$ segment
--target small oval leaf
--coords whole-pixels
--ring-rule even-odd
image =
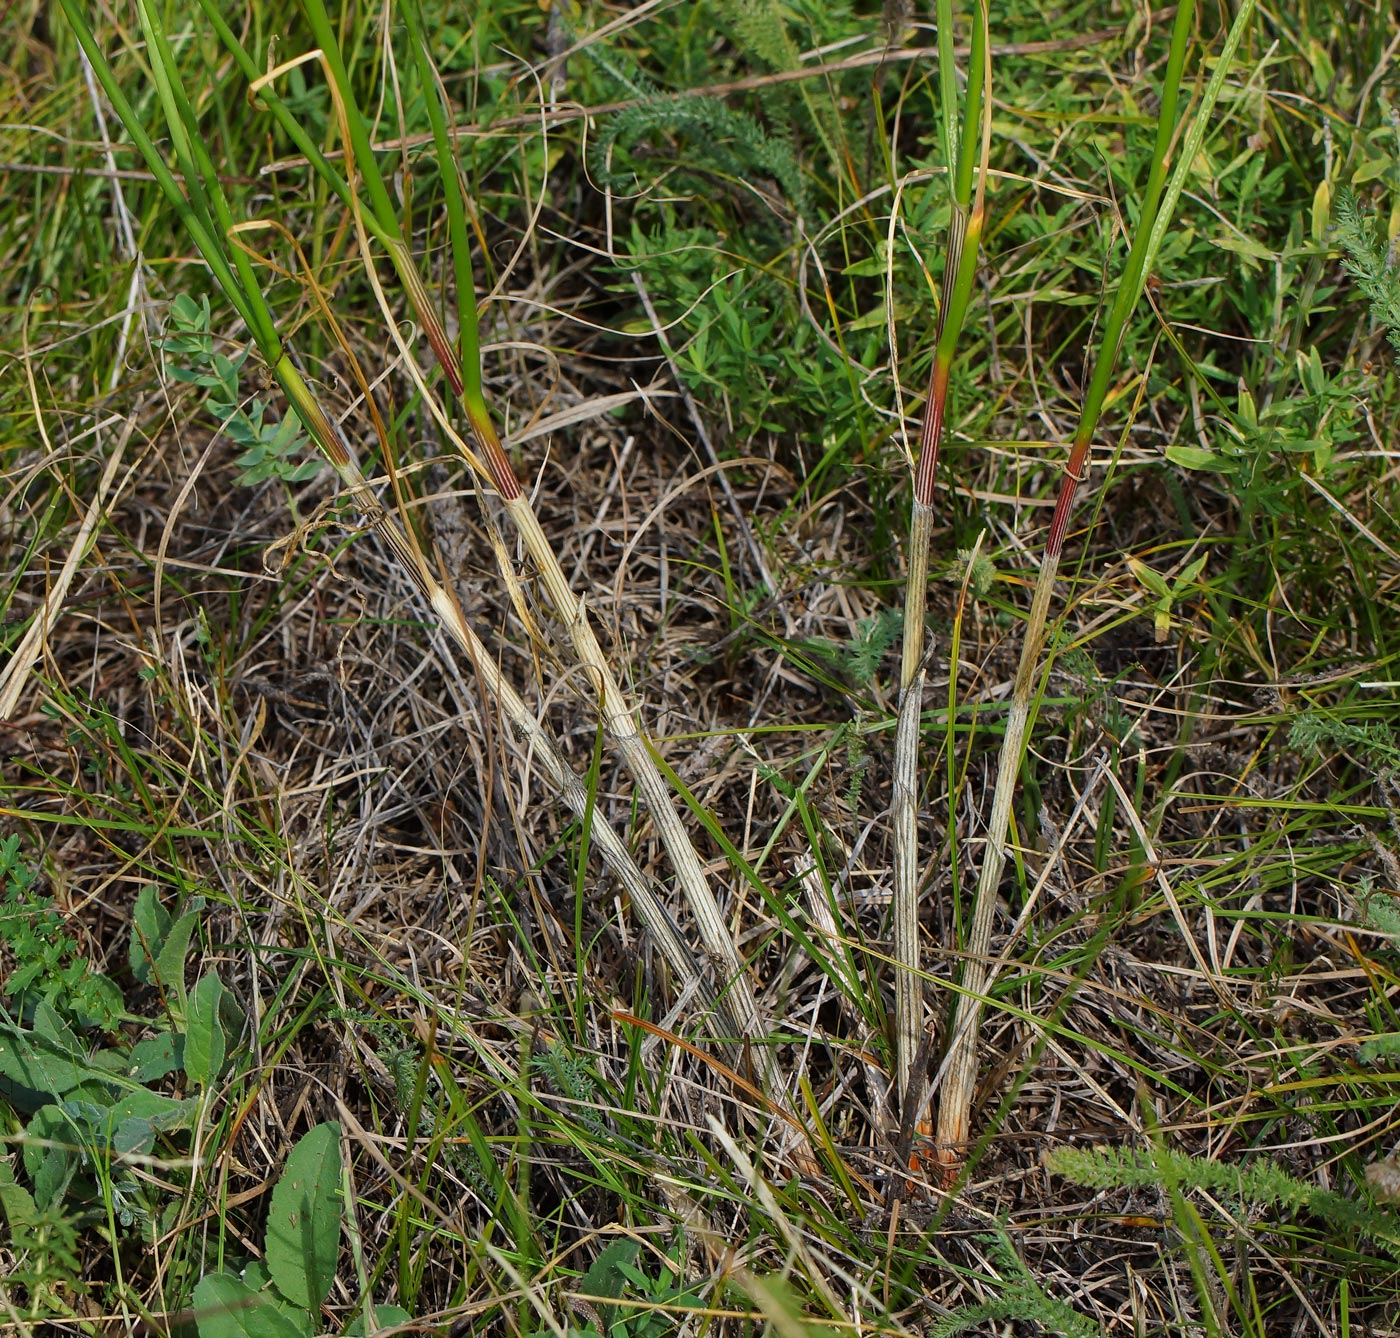
[[[255,1291],[231,1274],[215,1273],[202,1278],[194,1289],[193,1304],[199,1338],[302,1338],[308,1330],[297,1324],[268,1293]]]
[[[190,1080],[203,1085],[211,1084],[222,1070],[227,1052],[227,1038],[222,1024],[220,1004],[225,990],[216,973],[210,971],[202,977],[189,995],[184,1052],[184,1068]]]

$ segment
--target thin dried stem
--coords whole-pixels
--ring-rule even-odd
[[[482,394],[479,364],[465,365],[479,347],[474,296],[460,289],[471,280],[467,265],[457,265],[458,305],[463,333],[463,355],[450,344],[405,244],[396,238],[386,249],[436,357],[457,396],[478,450],[472,451],[455,431],[447,435],[476,471],[496,488],[538,570],[547,596],[593,686],[597,705],[607,734],[633,777],[674,869],[677,882],[695,920],[704,947],[723,975],[719,991],[742,1039],[757,1039],[765,1033],[752,983],[702,863],[654,757],[655,746],[642,729],[636,709],[622,691],[591,626],[585,608],[574,593],[503,448]],[[462,188],[446,136],[446,121],[435,95],[426,95],[448,197],[457,196],[457,205],[450,209],[454,254],[461,256],[467,248],[460,197]],[[348,97],[339,97],[349,124],[346,129],[347,160],[373,180],[379,176],[371,154],[358,152],[368,136],[354,130],[359,115]],[[360,200],[352,188],[351,204],[367,267],[373,268]],[[376,284],[376,294],[391,327],[395,320]],[[334,44],[329,26],[317,31],[318,41]],[[310,11],[320,10],[320,0],[311,0]],[[411,3],[404,13],[415,15]]]
[[[438,581],[417,539],[387,513],[361,472],[332,417],[323,408],[290,358],[255,274],[252,255],[237,236],[249,226],[235,224],[218,179],[197,136],[189,131],[194,118],[164,35],[151,11],[142,3],[139,12],[165,117],[189,193],[184,191],[117,84],[114,73],[75,0],[61,2],[97,77],[170,203],[174,206],[214,277],[245,321],[285,398],[372,528],[378,532],[456,643],[464,650],[528,756],[536,758],[566,807],[582,821],[591,822],[591,837],[609,868],[619,877],[662,955],[679,980],[682,992],[697,997],[708,1010],[716,998],[665,906],[621,839],[591,808],[586,787],[567,764],[554,741],[500,670],[496,661],[468,623],[455,597]],[[335,63],[316,53],[326,64],[346,144],[355,138],[336,90]],[[346,188],[365,251],[369,250],[356,195]],[[396,259],[414,281],[415,275],[402,242]],[[487,462],[510,469],[492,431],[496,459]],[[376,229],[389,247],[395,251],[392,229]],[[726,1008],[721,1029],[732,1032],[734,1020]],[[416,294],[430,308],[420,283]],[[397,324],[386,308],[386,317],[397,334]],[[459,443],[477,468],[484,467]],[[279,70],[262,77],[270,82]]]

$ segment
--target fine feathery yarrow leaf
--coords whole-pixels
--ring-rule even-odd
[[[968,1331],[988,1320],[1016,1320],[1033,1323],[1045,1331],[1069,1338],[1099,1338],[1101,1331],[1098,1326],[1043,1290],[1016,1251],[1003,1229],[997,1235],[984,1238],[990,1256],[1005,1282],[999,1295],[983,1303],[958,1309],[926,1330],[930,1338],[949,1338]]]
[[[1343,254],[1343,270],[1353,278],[1370,305],[1373,315],[1385,328],[1392,345],[1400,352],[1400,268],[1381,247],[1370,218],[1354,193],[1342,190],[1337,199],[1334,215],[1334,237]]]
[[[1262,1161],[1243,1166],[1211,1161],[1163,1149],[1100,1149],[1060,1149],[1049,1155],[1047,1164],[1051,1170],[1078,1184],[1095,1189],[1156,1187],[1170,1182],[1251,1203],[1309,1212],[1338,1229],[1363,1233],[1400,1260],[1400,1217],[1297,1180],[1272,1162]]]

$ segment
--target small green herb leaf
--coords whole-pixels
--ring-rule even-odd
[[[184,1037],[167,1031],[137,1042],[129,1053],[125,1070],[127,1076],[140,1083],[149,1083],[181,1068],[183,1063]]]
[[[212,1083],[222,1071],[226,1058],[229,1039],[226,1024],[230,1016],[230,1006],[236,1007],[216,973],[211,971],[205,974],[190,993],[187,1014],[184,1059],[185,1071],[191,1081],[206,1085]]]
[[[1187,469],[1227,473],[1235,471],[1235,463],[1219,453],[1202,448],[1183,445],[1172,445],[1167,448],[1166,455],[1168,460]]]
[[[340,1124],[332,1122],[315,1126],[296,1144],[272,1196],[266,1241],[266,1262],[275,1284],[285,1297],[314,1312],[331,1292],[339,1251],[342,1219],[340,1137]]]
[[[61,1200],[76,1170],[78,1162],[76,1135],[70,1116],[58,1106],[50,1104],[37,1111],[26,1128],[26,1142],[23,1150],[25,1167],[32,1181],[34,1201],[41,1211]]]
[[[187,909],[170,928],[167,936],[158,950],[154,965],[154,979],[156,983],[183,996],[184,967],[190,941],[206,901],[200,895],[190,899]]]
[[[52,1099],[70,1094],[100,1076],[69,1049],[50,1038],[0,1023],[0,1092],[22,1110],[32,1110]]]
[[[16,1182],[14,1172],[8,1160],[0,1159],[0,1212],[13,1233],[20,1226],[34,1223],[37,1218],[37,1206],[31,1194]]]
[[[614,1300],[620,1297],[628,1280],[627,1268],[633,1264],[640,1250],[639,1242],[625,1238],[612,1241],[602,1251],[579,1283],[578,1292],[582,1297],[596,1304],[600,1300]],[[614,1307],[598,1306],[605,1334],[611,1326],[611,1317]]]
[[[1150,592],[1160,597],[1170,598],[1170,589],[1164,578],[1158,573],[1136,558],[1128,558],[1128,564],[1138,581]]]
[[[231,1274],[217,1273],[205,1276],[195,1287],[193,1298],[196,1322],[200,1338],[301,1338],[312,1331],[309,1316],[296,1317],[267,1292],[256,1291]],[[298,1324],[298,1318],[302,1318],[307,1322]]]
[[[133,910],[132,932],[129,953],[129,964],[133,975],[142,984],[150,983],[152,965],[170,930],[171,918],[161,903],[155,885],[147,884],[139,891]]]
[[[345,1331],[347,1338],[360,1338],[377,1333],[382,1328],[410,1323],[412,1318],[406,1310],[396,1305],[377,1305],[372,1308],[373,1314],[368,1310],[349,1325]]]

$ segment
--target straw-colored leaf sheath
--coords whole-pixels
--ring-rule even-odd
[[[648,878],[612,827],[590,808],[586,787],[563,757],[553,739],[501,671],[496,660],[468,623],[457,600],[434,578],[422,554],[408,534],[386,513],[341,443],[329,417],[324,414],[290,364],[279,368],[279,380],[359,507],[399,559],[445,627],[467,656],[528,756],[536,757],[565,805],[578,819],[591,821],[591,837],[605,862],[626,888],[641,919],[685,992],[692,992],[703,1006],[713,1006],[714,996],[663,902],[657,897]]]
[[[894,874],[892,914],[895,967],[895,1087],[903,1124],[913,1129],[920,1119],[913,1106],[923,1104],[924,1084],[912,1070],[924,1033],[922,973],[918,929],[919,854],[917,820],[919,722],[922,710],[927,587],[937,464],[944,427],[952,362],[969,302],[983,227],[986,171],[989,148],[990,108],[982,96],[990,78],[987,15],[984,3],[976,9],[966,95],[955,171],[950,175],[952,211],[938,327],[914,474],[904,611],[903,638],[891,816]],[[939,0],[939,34],[951,31],[951,0]],[[956,108],[951,100],[943,108],[950,144]],[[945,80],[944,92],[951,99],[955,86]],[[972,182],[980,160],[975,196]]]
[[[750,980],[689,835],[676,812],[672,795],[657,767],[634,710],[619,687],[588,620],[582,604],[574,594],[528,500],[520,486],[483,405],[466,402],[467,416],[481,455],[471,449],[454,428],[443,407],[417,371],[411,350],[404,344],[383,289],[376,277],[367,232],[358,228],[368,274],[393,338],[444,436],[498,492],[537,568],[548,598],[591,679],[604,726],[637,785],[674,868],[680,890],[696,920],[704,947],[723,972],[718,992],[739,1038],[757,1039],[763,1030]],[[452,357],[449,344],[438,355]]]
[[[329,55],[326,63],[352,175],[349,199],[364,260],[380,307],[439,426],[476,472],[496,488],[538,570],[547,595],[592,683],[604,727],[636,783],[674,869],[678,886],[697,924],[704,947],[722,975],[718,990],[743,1039],[758,1039],[764,1032],[753,987],[694,845],[677,811],[675,800],[657,765],[634,708],[621,690],[578,599],[574,593],[501,444],[482,394],[479,365],[467,368],[449,340],[393,218],[380,216],[376,235],[387,236],[386,250],[404,291],[459,402],[477,449],[473,450],[452,425],[432,391],[413,370],[414,360],[397,333],[397,320],[375,275],[364,203],[353,188],[356,175],[366,179],[371,207],[386,194],[357,108],[321,0],[307,0],[315,34]],[[439,104],[431,94],[427,100],[448,197],[461,189]],[[465,350],[477,349],[475,297],[457,292]],[[459,225],[453,229],[453,250],[461,253],[467,242]],[[456,266],[459,284],[471,280],[466,263]],[[765,1049],[760,1061],[766,1073],[771,1066]],[[406,5],[411,27],[414,9]],[[461,210],[451,211],[460,224]]]
[[[234,238],[238,231],[218,177],[193,127],[194,117],[166,38],[153,12],[144,4],[138,9],[162,106],[187,190],[182,188],[121,89],[75,0],[63,0],[64,9],[101,83],[160,186],[225,294],[244,318],[279,387],[356,504],[392,550],[456,642],[468,655],[529,756],[537,757],[565,805],[581,820],[592,821],[592,837],[607,864],[618,876],[684,991],[709,1008],[715,1001],[691,952],[650,882],[617,834],[589,808],[586,789],[465,619],[455,599],[440,585],[416,540],[387,514],[361,473],[330,415],[326,413],[287,353],[247,252]],[[400,265],[412,272],[405,246],[394,247],[398,225],[391,217],[391,227],[376,229]],[[732,1034],[737,1018],[723,1005],[719,1028]],[[353,123],[339,107],[347,144],[354,140]],[[342,182],[342,189],[360,219],[353,192]],[[499,462],[506,459],[496,443]]]
[[[581,663],[592,677],[604,725],[637,784],[673,865],[678,882],[696,922],[704,946],[725,973],[720,988],[745,1038],[760,1036],[763,1030],[752,985],[693,843],[678,814],[674,798],[652,756],[652,744],[644,736],[634,709],[617,684],[581,603],[573,593],[527,499],[522,492],[506,502],[506,509],[516,524],[527,550],[539,565],[541,578],[552,605],[567,629]]]
[[[1005,856],[1011,809],[1028,732],[1033,720],[1034,687],[1040,675],[1049,608],[1075,498],[1087,470],[1091,446],[1127,322],[1140,297],[1149,268],[1161,244],[1238,47],[1252,17],[1255,0],[1244,0],[1236,13],[1168,183],[1168,162],[1176,131],[1177,106],[1195,11],[1193,0],[1184,0],[1177,10],[1164,79],[1153,159],[1126,266],[1110,310],[1068,457],[1034,593],[998,763],[998,773],[968,937],[960,991],[950,1036],[936,1130],[937,1155],[945,1182],[955,1181],[964,1163],[976,1073],[980,1021],[988,975],[991,931]]]

